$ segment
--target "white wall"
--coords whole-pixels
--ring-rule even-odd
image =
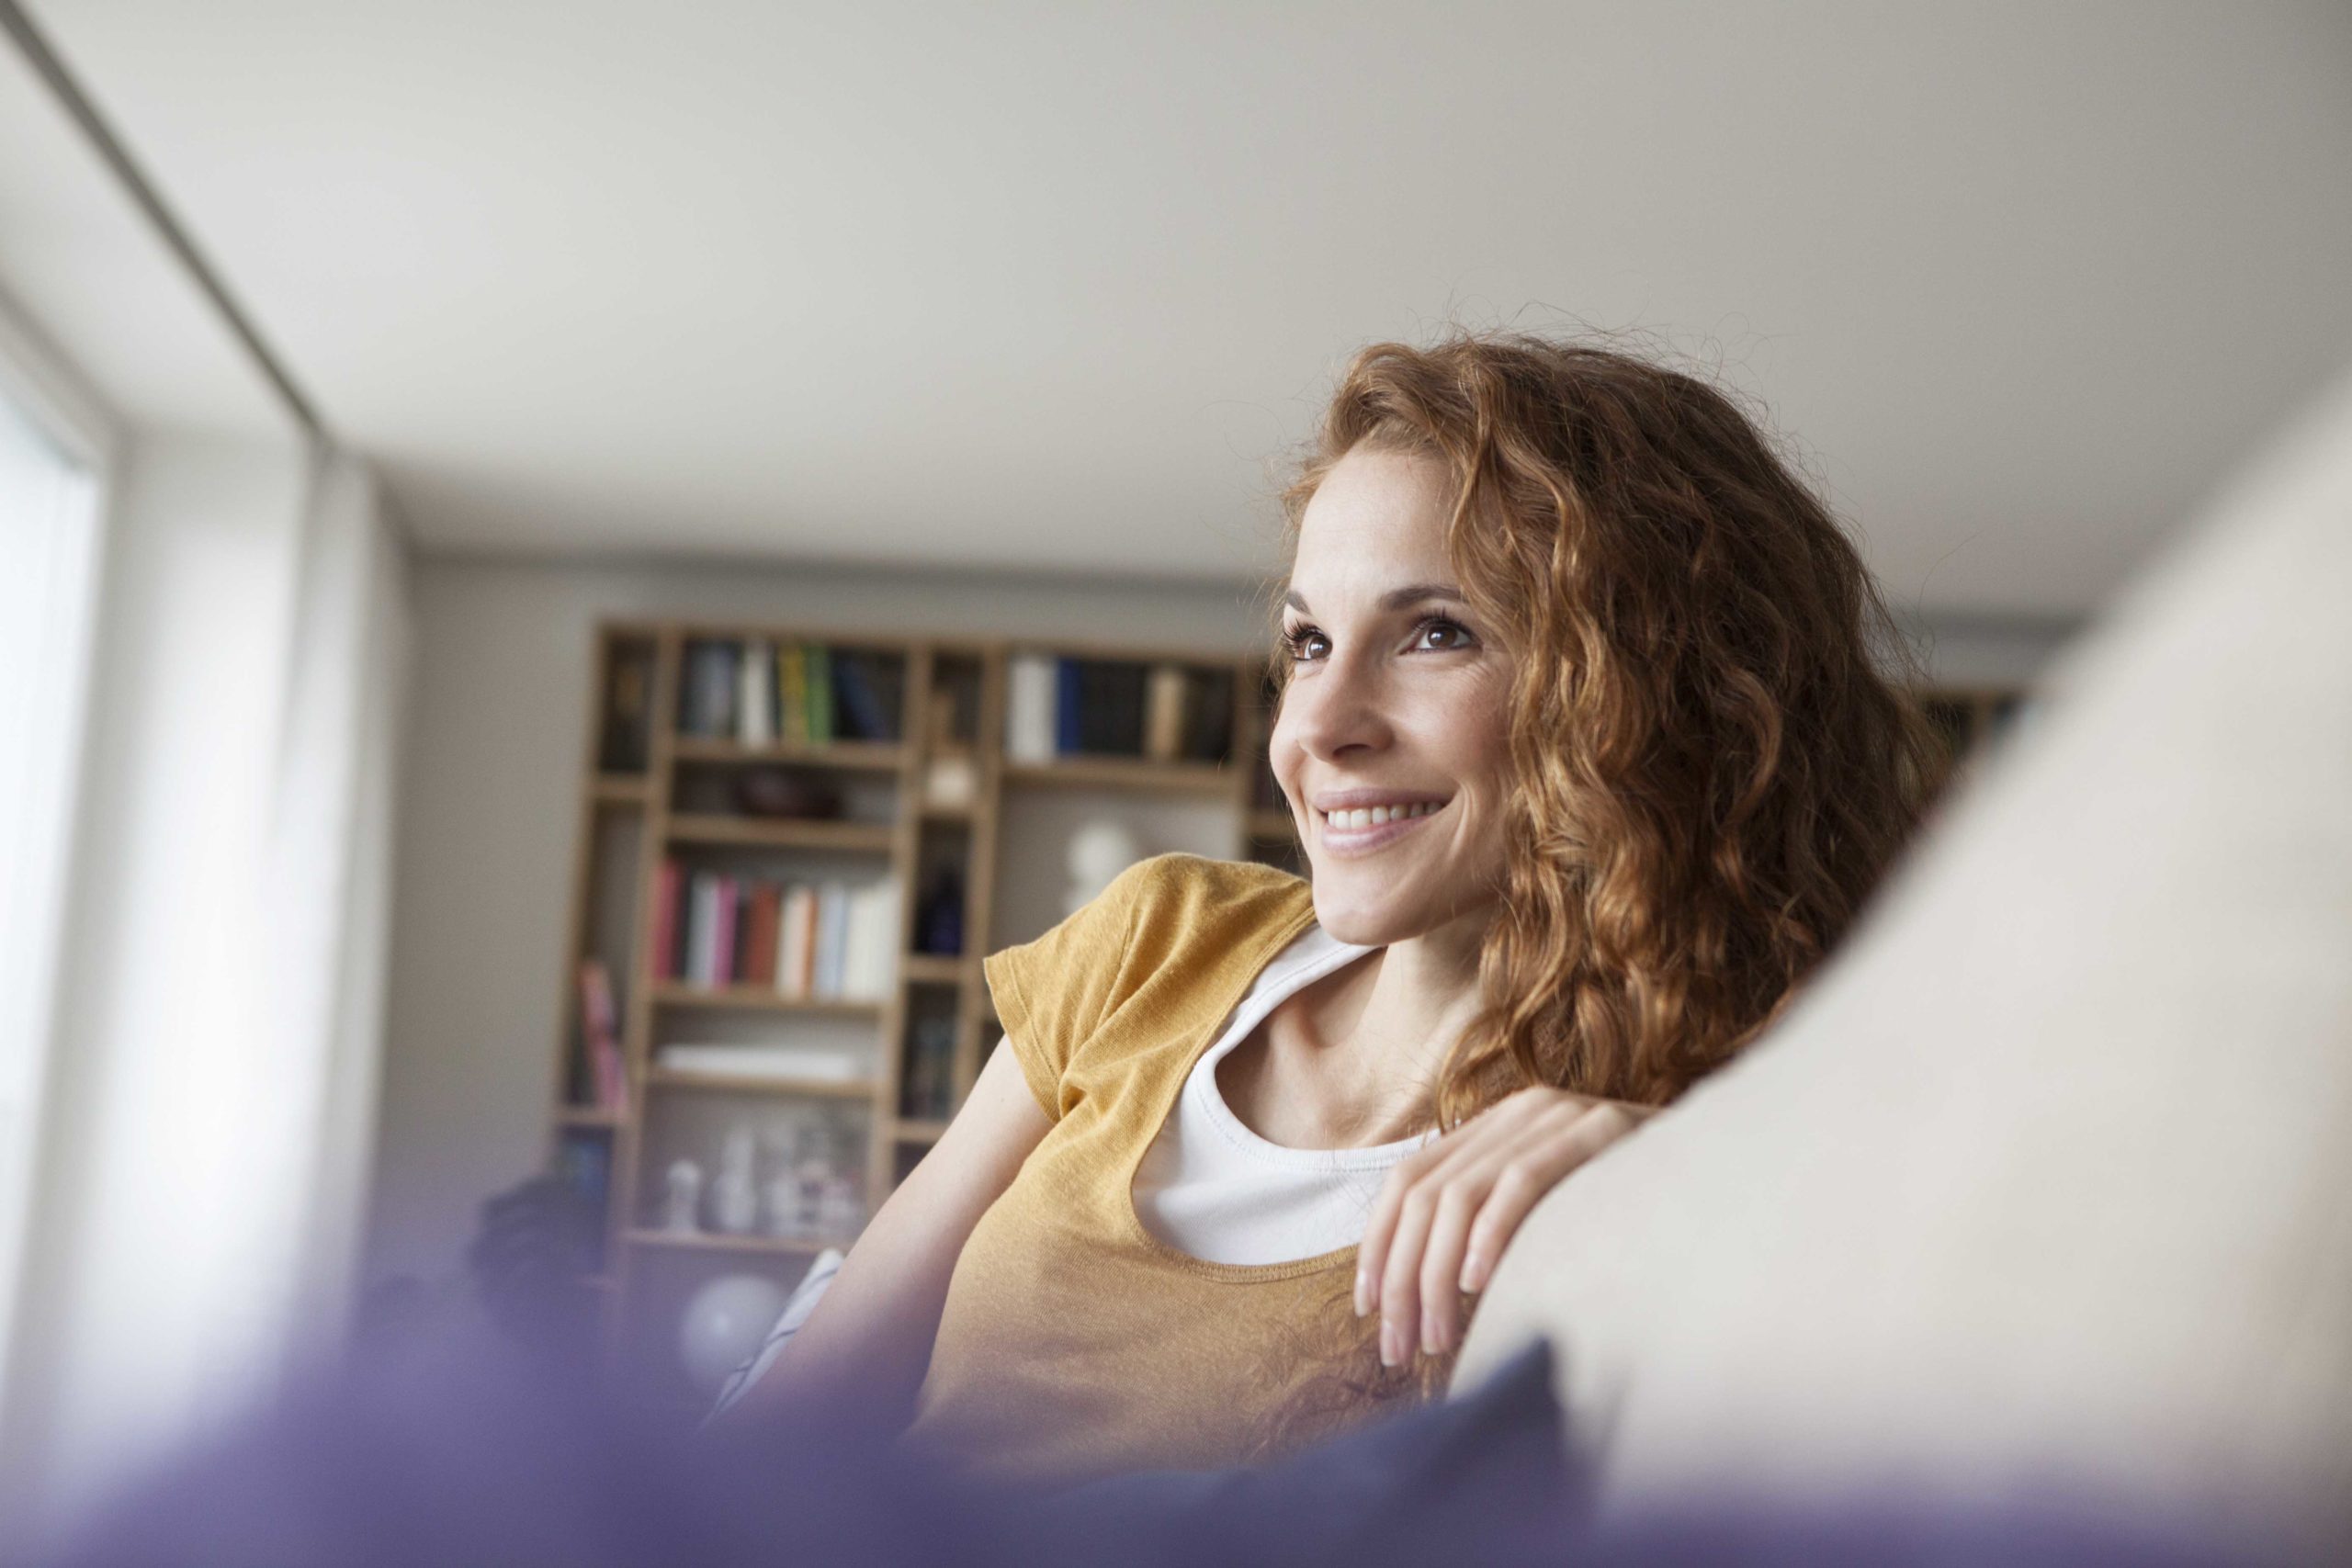
[[[413,734],[401,786],[392,967],[377,1166],[366,1270],[370,1280],[402,1274],[436,1284],[463,1311],[459,1259],[483,1199],[539,1169],[554,1083],[580,768],[585,749],[592,626],[603,615],[735,617],[932,634],[1026,635],[1246,649],[1261,627],[1248,588],[804,568],[562,565],[443,558],[421,561],[415,581],[420,656]],[[1969,682],[2021,680],[2040,665],[2064,628],[2027,623],[1988,622],[1933,629],[1939,676]]]

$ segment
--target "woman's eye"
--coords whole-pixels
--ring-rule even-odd
[[[1441,650],[1450,650],[1466,646],[1470,639],[1467,628],[1450,619],[1441,616],[1433,616],[1420,623],[1418,636],[1425,639],[1432,631],[1449,634],[1455,640],[1441,645]]]
[[[1325,641],[1324,635],[1311,625],[1283,633],[1282,640],[1290,657],[1295,661],[1308,657],[1308,644],[1312,641]]]

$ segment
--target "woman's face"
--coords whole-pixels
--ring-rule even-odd
[[[1504,864],[1509,660],[1464,604],[1442,544],[1452,487],[1437,458],[1355,447],[1330,469],[1305,509],[1283,617],[1291,675],[1270,740],[1270,763],[1291,807],[1310,866],[1317,917],[1342,942],[1377,946],[1424,935],[1492,905]]]

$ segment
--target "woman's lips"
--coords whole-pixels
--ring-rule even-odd
[[[1325,812],[1313,812],[1321,844],[1336,855],[1353,856],[1375,852],[1408,834],[1442,812],[1449,801],[1422,813],[1361,828],[1339,828],[1332,825]]]

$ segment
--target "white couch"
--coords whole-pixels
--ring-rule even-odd
[[[1505,1254],[1462,1350],[1457,1397],[1536,1332],[1552,1336],[1576,1468],[1604,1518],[1646,1500],[1751,1486],[1798,1495],[1896,1486],[1963,1500],[2052,1489],[2144,1513],[2175,1508],[2320,1556],[2352,1551],[2352,378],[2347,378],[2061,661],[2039,720],[1954,805],[1853,938],[1775,1033],[1548,1195]]]

